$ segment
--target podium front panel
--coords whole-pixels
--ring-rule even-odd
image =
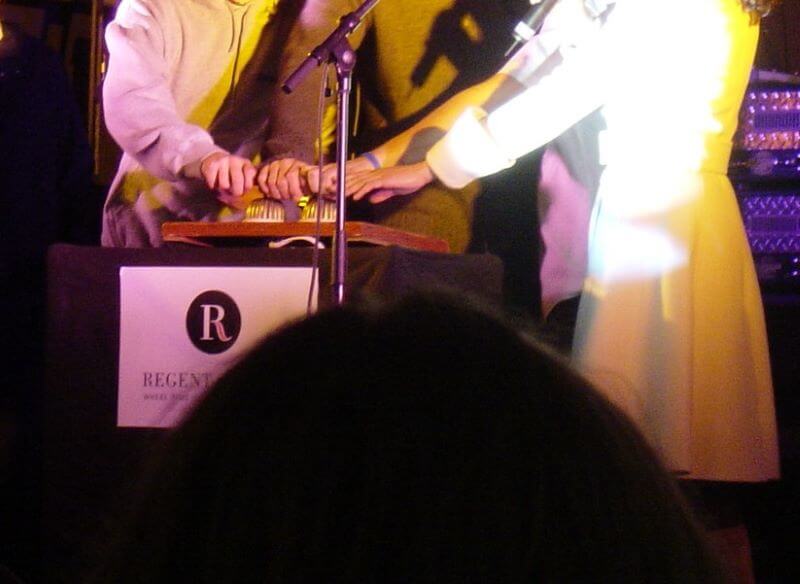
[[[120,296],[119,273],[122,266],[311,266],[313,249],[303,247],[290,249],[170,247],[154,249],[120,249],[58,245],[51,247],[48,259],[48,311],[47,384],[44,401],[43,472],[43,579],[48,582],[76,582],[96,560],[97,543],[105,539],[102,531],[124,508],[144,461],[165,435],[165,430],[117,427],[117,398]],[[443,288],[479,298],[488,304],[499,306],[502,300],[502,267],[499,259],[490,255],[452,255],[388,247],[350,248],[347,287],[348,299],[364,294],[392,300],[419,289]],[[320,252],[319,308],[331,307],[329,252]]]

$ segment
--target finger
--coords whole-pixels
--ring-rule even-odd
[[[347,177],[345,185],[345,195],[350,196],[361,189],[365,184],[372,181],[374,177],[367,175],[361,174],[363,175],[349,176]]]
[[[308,174],[305,172],[300,172],[298,176],[303,194],[301,198],[310,196],[314,194],[315,192],[312,187],[308,180]]]
[[[336,180],[337,176],[337,168],[335,164],[328,164],[323,167],[322,175],[320,179],[320,185],[323,190],[331,190],[335,189]]]
[[[257,169],[255,167],[252,163],[248,161],[245,165],[243,171],[244,181],[244,185],[243,189],[246,192],[252,189],[255,185],[255,177],[257,173]]]
[[[329,172],[323,175],[321,183],[321,193],[326,196],[335,195],[337,183],[337,175],[334,168],[334,170]]]
[[[357,188],[355,188],[351,196],[352,199],[356,201],[361,200],[365,196],[369,194],[373,191],[377,189],[381,188],[381,184],[374,181],[370,180],[365,182]]]
[[[281,163],[279,170],[276,185],[281,194],[281,198],[285,200],[291,199],[292,197],[289,186],[288,174],[290,171],[291,166],[284,163]]]
[[[231,159],[229,166],[230,191],[233,196],[240,197],[244,191],[244,182],[245,182],[243,170],[243,165],[241,161],[237,159]]]
[[[320,176],[318,167],[314,166],[307,166],[301,171],[301,175],[305,181],[311,193],[317,193],[319,189],[319,180]]]
[[[264,165],[259,168],[257,172],[255,181],[260,191],[265,195],[269,195],[269,193],[266,184],[266,180],[268,172],[268,165]]]
[[[271,175],[270,185],[279,193],[279,198],[285,200],[291,197],[288,191],[288,183],[286,175],[289,168],[291,168],[291,160],[281,160],[276,163],[274,171]]]
[[[306,193],[303,188],[301,178],[301,166],[296,165],[287,173],[286,177],[288,185],[288,191],[292,199],[296,201],[303,197]]]
[[[208,189],[215,189],[216,187],[217,179],[218,163],[216,159],[209,159],[202,164],[201,165],[201,173]]]
[[[228,157],[224,157],[217,161],[216,179],[216,183],[215,185],[218,190],[225,191],[231,191],[230,170],[230,161]]]
[[[278,178],[280,171],[280,163],[274,163],[270,165],[268,174],[267,183],[267,187],[269,191],[271,197],[277,199],[281,199],[283,198],[279,189],[277,185]]]
[[[369,202],[373,204],[378,204],[383,202],[397,195],[398,193],[391,189],[376,189],[368,198]]]

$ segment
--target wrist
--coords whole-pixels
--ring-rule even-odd
[[[376,170],[382,168],[382,164],[376,155],[370,151],[362,153],[362,157]]]
[[[225,151],[221,150],[213,150],[200,158],[199,162],[199,166],[202,170],[204,166],[209,160],[218,158],[229,154]]]
[[[200,157],[193,158],[193,161],[188,163],[182,167],[179,176],[183,178],[194,179],[203,179],[204,163],[215,155],[221,154],[224,155],[228,153],[218,148],[216,148],[208,152],[203,153]]]

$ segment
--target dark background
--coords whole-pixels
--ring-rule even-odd
[[[800,581],[800,563],[795,558],[800,537],[800,403],[800,288],[783,286],[779,289],[764,282],[764,296],[776,393],[783,476],[782,480],[771,484],[747,487],[745,513],[752,540],[757,575],[760,582]],[[104,130],[97,94],[103,63],[102,28],[112,15],[115,0],[0,0],[0,15],[4,22],[13,22],[31,35],[44,40],[63,60],[82,113],[93,154],[93,192],[87,194],[94,202],[98,225],[103,196],[116,167],[118,150]],[[763,21],[756,66],[761,69],[800,74],[800,0],[784,0],[774,13]],[[18,537],[29,531],[22,526],[11,527],[0,517],[3,532],[17,530]]]

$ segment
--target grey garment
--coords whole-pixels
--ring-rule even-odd
[[[288,67],[299,59],[303,48],[286,42],[306,2],[281,2],[260,33],[256,48],[246,64],[239,63],[239,47],[243,42],[234,35],[234,79],[237,66],[241,71],[237,81],[230,88],[215,116],[206,129],[213,143],[205,147],[208,152],[221,149],[239,156],[254,159],[261,153],[265,157],[291,155],[290,146],[274,136],[281,128],[269,123],[274,115],[286,125],[305,122],[316,101],[316,88],[311,84],[301,86],[291,97],[280,90],[280,82],[289,72]],[[158,148],[168,148],[163,144],[156,144],[124,154],[104,208],[102,242],[104,246],[131,247],[154,247],[162,244],[161,225],[169,221],[239,221],[243,214],[218,202],[215,193],[206,187],[202,181],[178,176],[156,176],[145,168],[143,156]],[[225,51],[229,47],[184,45],[180,41],[182,33],[180,27],[202,26],[202,21],[188,23],[174,18],[162,24],[172,33],[164,62],[157,63],[164,67],[174,96],[188,96],[197,104],[205,95],[193,95],[192,81],[217,72],[197,70],[195,75],[182,70],[180,77],[168,68],[176,57],[172,53],[183,51]],[[244,5],[235,16],[243,21],[253,19],[253,10],[262,9],[263,4],[254,5],[248,16]],[[173,151],[182,149],[187,143],[174,140]],[[217,19],[219,27],[230,26],[227,20]],[[125,80],[123,71],[115,73],[128,83],[135,84],[135,80]],[[166,137],[171,127],[160,128]],[[154,61],[160,57],[149,55]]]

